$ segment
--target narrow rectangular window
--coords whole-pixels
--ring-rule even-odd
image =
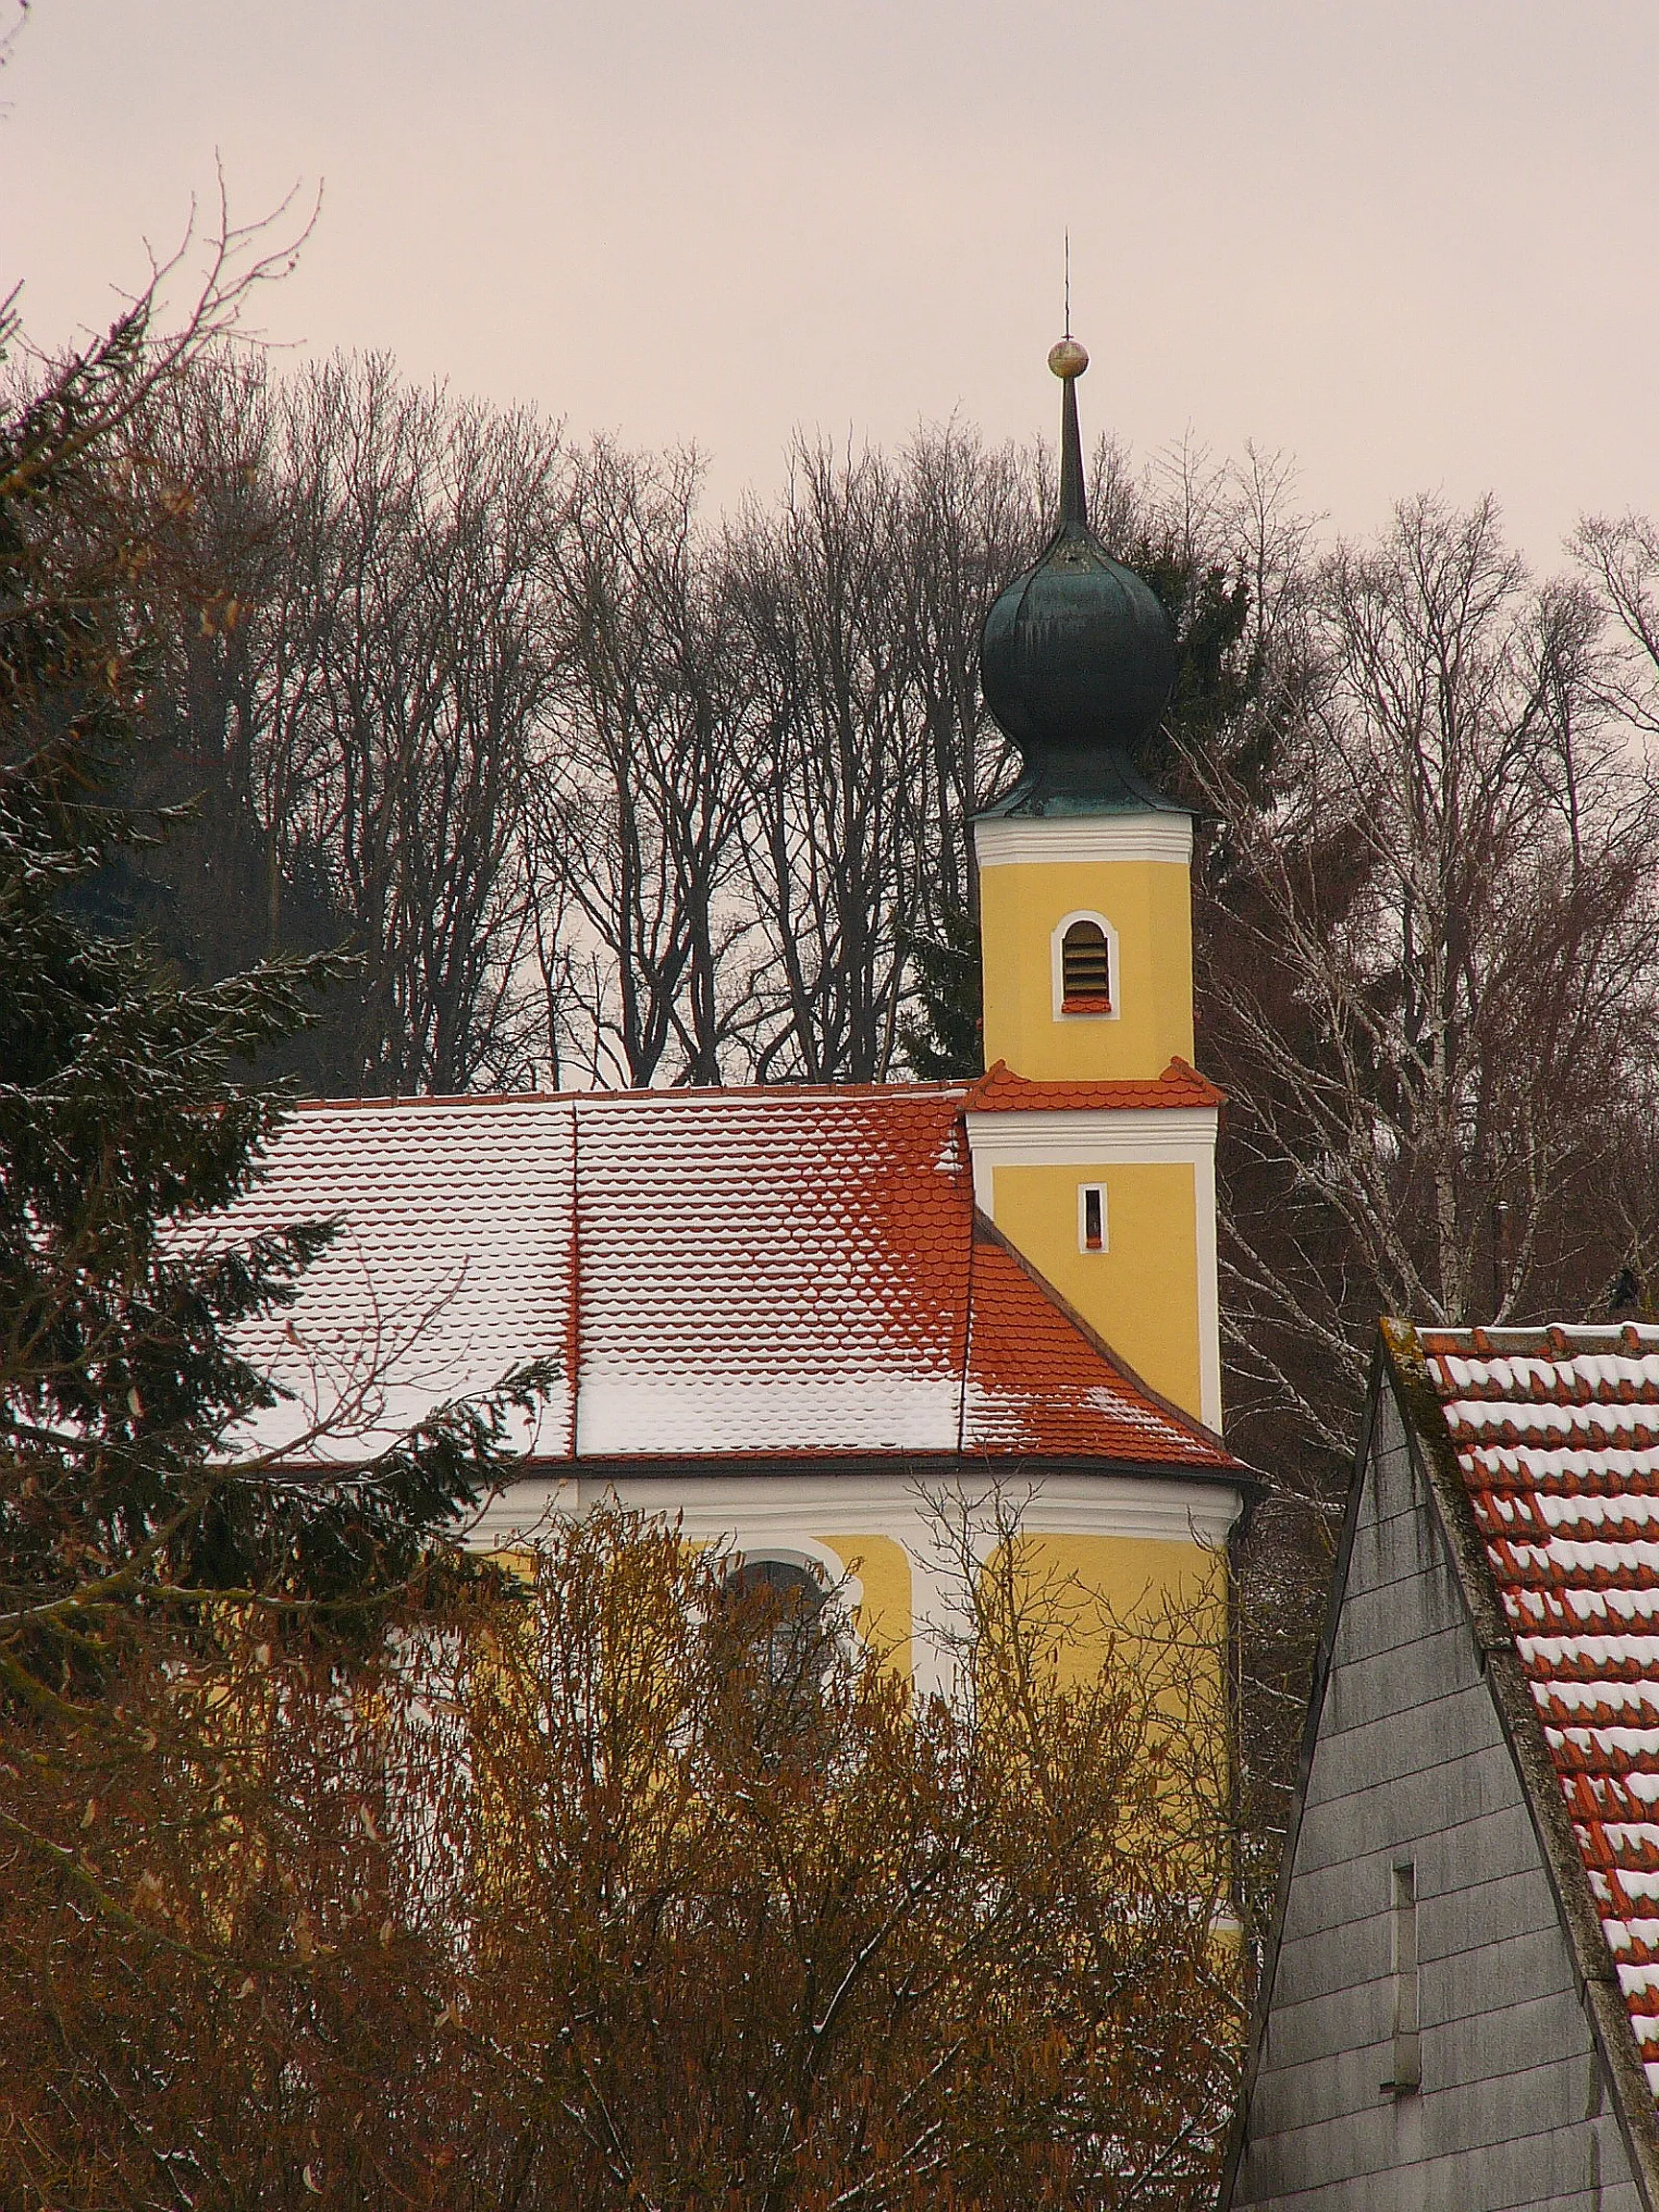
[[[1417,1921],[1414,1864],[1406,1861],[1391,1868],[1391,1959],[1393,1982],[1392,2079],[1382,2086],[1397,2097],[1421,2089]]]
[[[1099,1185],[1084,1185],[1079,1187],[1079,1250],[1086,1252],[1104,1252],[1107,1248],[1107,1223],[1105,1188]]]

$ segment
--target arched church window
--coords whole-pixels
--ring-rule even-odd
[[[723,1616],[718,1627],[734,1660],[740,1654],[755,1668],[759,1681],[789,1702],[811,1695],[829,1657],[828,1588],[811,1569],[789,1560],[762,1556],[741,1558],[720,1584]]]
[[[1067,927],[1062,943],[1062,1012],[1106,1014],[1112,1011],[1111,955],[1107,936],[1098,923],[1081,918]]]

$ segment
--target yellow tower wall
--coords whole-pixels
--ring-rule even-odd
[[[977,825],[986,1061],[1037,1084],[1156,1082],[1173,1058],[1193,1058],[1190,820],[1185,814],[983,818]],[[1040,1108],[969,1113],[977,1205],[1146,1383],[1212,1429],[1221,1423],[1214,1163],[1215,1109],[1106,1106],[1046,1101]],[[1112,1013],[1069,1016],[1061,1006],[1059,939],[1078,915],[1098,917],[1112,949]],[[1081,1249],[1080,1189],[1094,1183],[1105,1191],[1106,1244],[1099,1252]]]
[[[1175,1055],[1190,1062],[1193,1051],[1190,822],[1184,815],[984,821],[977,825],[981,938],[984,957],[984,1048],[987,1067],[1001,1059],[1020,1075],[1042,1081],[1153,1080]],[[1056,937],[1070,917],[1098,914],[1115,939],[1114,1011],[1109,1015],[1068,1015],[1060,1012]]]
[[[1199,1286],[1200,1242],[1196,1235],[1198,1167],[1188,1161],[1082,1161],[1035,1165],[1008,1164],[995,1166],[992,1217],[1029,1261],[1149,1385],[1197,1418],[1206,1419]],[[1097,1183],[1106,1190],[1107,1249],[1096,1252],[1078,1249],[1077,1186]]]

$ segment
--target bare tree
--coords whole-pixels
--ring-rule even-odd
[[[291,471],[282,466],[281,399],[258,352],[217,348],[152,394],[142,419],[131,425],[125,469],[111,471],[147,552],[132,581],[149,631],[145,689],[146,741],[129,763],[132,797],[145,806],[174,810],[171,835],[108,870],[101,893],[106,907],[152,928],[176,966],[203,980],[231,974],[259,958],[337,948],[350,940],[355,922],[286,835],[304,753],[298,737],[332,609],[317,572],[325,543],[326,472]],[[362,1067],[352,988],[342,979],[322,1023],[266,1054],[265,1072],[296,1074],[313,1089],[345,1089]]]
[[[1615,623],[1616,649],[1606,666],[1610,700],[1646,739],[1659,734],[1659,524],[1632,512],[1619,518],[1585,517],[1573,539],[1571,550],[1592,578],[1601,601]]]
[[[790,482],[776,518],[750,508],[732,550],[757,716],[742,843],[749,882],[766,937],[768,959],[757,985],[773,1013],[770,1026],[757,1034],[754,1064],[761,1079],[879,1081],[896,1059],[909,944],[922,911],[922,860],[911,832],[925,812],[929,747],[916,712],[897,554],[902,495],[896,471],[874,451],[839,459],[830,446],[802,440],[796,445]]]
[[[347,938],[361,953],[365,975],[345,1052],[345,1079],[372,1088],[456,1090],[521,1069],[530,1036],[519,974],[528,926],[522,825],[527,764],[551,686],[552,650],[541,567],[563,501],[559,437],[530,414],[497,414],[403,385],[384,359],[330,362],[273,388],[257,367],[210,358],[145,435],[163,442],[175,488],[174,557],[158,585],[175,595],[168,659],[156,688],[156,721],[177,782],[198,781],[209,832],[241,834],[260,850],[262,949],[283,942],[292,927]],[[201,864],[228,876],[232,844],[217,852],[209,834]]]
[[[976,433],[954,423],[918,437],[901,460],[898,526],[891,555],[900,590],[909,684],[926,750],[926,775],[909,834],[923,866],[922,902],[927,921],[973,906],[970,823],[975,808],[1012,775],[1013,751],[983,707],[978,676],[978,638],[991,600],[1038,551],[1049,521],[1046,472],[1041,454],[1005,445],[988,449]]]
[[[1581,1204],[1612,1135],[1607,1105],[1656,1051],[1650,796],[1600,703],[1599,614],[1580,589],[1536,586],[1503,540],[1491,501],[1461,514],[1427,497],[1406,504],[1376,545],[1339,548],[1321,571],[1310,615],[1317,669],[1264,805],[1209,760],[1195,763],[1223,824],[1233,874],[1202,917],[1208,947],[1207,1038],[1231,1094],[1241,1172],[1225,1221],[1233,1353],[1336,1452],[1346,1448],[1365,1341],[1379,1306],[1458,1322],[1578,1302],[1603,1262],[1596,1216]]]
[[[192,1646],[136,1645],[124,1671],[119,1734],[0,1764],[0,1987],[19,2031],[0,2044],[0,2137],[11,2172],[35,2192],[121,2205],[182,2200],[207,2204],[721,2206],[751,2212],[1048,2205],[1056,2212],[1168,2212],[1203,2200],[1235,2080],[1240,2001],[1225,1922],[1231,1884],[1214,1617],[1118,1623],[1097,1593],[1028,1571],[1015,1531],[963,1586],[969,1701],[926,1701],[828,1605],[744,1583],[725,1554],[687,1548],[673,1527],[603,1510],[552,1531],[528,1586],[394,1615],[394,1634],[350,1643],[265,1608],[220,1608]],[[1081,1629],[1135,1662],[1078,1678],[1057,1650]],[[16,1748],[36,1750],[51,1723],[29,1720]]]
[[[507,1076],[522,1054],[516,999],[525,912],[517,833],[531,737],[549,695],[551,661],[539,579],[557,486],[558,438],[531,415],[497,416],[400,388],[384,362],[329,365],[302,389],[306,446],[337,469],[326,576],[337,618],[325,637],[314,712],[307,718],[305,792],[291,833],[332,871],[365,942],[375,1021],[364,1043],[365,1080],[375,1086],[461,1090],[482,1072]]]
[[[571,964],[582,959],[581,934],[566,942],[566,992],[584,1013],[587,1059],[594,1080],[718,1082],[733,1008],[741,998],[752,912],[733,895],[746,729],[733,604],[720,563],[697,522],[702,466],[691,452],[654,462],[597,440],[576,462],[571,498],[547,554],[559,666],[554,710],[541,738],[531,805],[541,866],[540,895],[591,933],[586,989],[576,989]]]

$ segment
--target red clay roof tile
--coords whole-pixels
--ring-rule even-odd
[[[357,1416],[329,1455],[354,1457],[445,1397],[480,1390],[528,1358],[556,1361],[561,1379],[527,1447],[537,1458],[730,1458],[885,1454],[1072,1456],[1235,1473],[1219,1441],[1142,1388],[994,1237],[976,1233],[960,1087],[917,1085],[848,1090],[665,1091],[302,1106],[276,1136],[260,1184],[230,1214],[243,1233],[297,1218],[335,1217],[342,1234],[307,1276],[297,1307],[251,1334],[249,1352],[299,1396],[260,1435],[284,1442],[342,1394]]]
[[[970,1087],[963,1104],[971,1112],[1035,1110],[1120,1110],[1219,1106],[1225,1095],[1179,1056],[1173,1056],[1158,1079],[1142,1081],[1118,1079],[1090,1082],[1035,1081],[1013,1073],[1001,1060]]]
[[[1421,1331],[1418,1335],[1570,1813],[1650,2083],[1659,2094],[1659,1327]]]

